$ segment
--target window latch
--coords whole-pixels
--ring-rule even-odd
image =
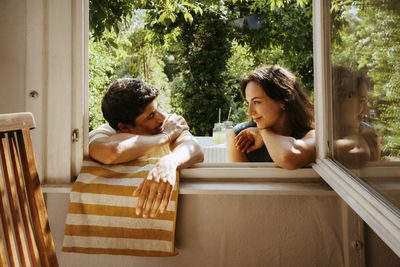
[[[79,140],[79,130],[80,129],[76,128],[72,130],[72,142],[78,142]]]

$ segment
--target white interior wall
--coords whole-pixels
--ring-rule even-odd
[[[25,1],[2,1],[0,11],[0,78],[1,82],[0,91],[0,113],[24,111],[25,105],[24,91],[25,85],[25,64],[26,22],[25,12],[26,8]]]
[[[230,195],[180,195],[178,207],[178,213],[176,233],[176,245],[179,250],[179,255],[174,257],[160,258],[65,253],[60,251],[62,244],[66,214],[68,207],[68,194],[48,194],[47,198],[51,229],[55,240],[60,266],[94,266],[98,267],[117,266],[238,266],[321,266],[329,267],[358,266],[362,265],[346,265],[345,236],[347,224],[345,218],[348,211],[347,207],[334,193],[322,196]]]
[[[88,11],[88,0],[21,0],[15,1],[7,0],[1,2],[0,17],[0,78],[2,82],[0,93],[0,113],[6,113],[28,111],[33,113],[36,124],[36,129],[32,131],[32,135],[39,173],[43,182],[50,183],[68,183],[79,168],[84,149],[82,140],[88,134],[83,134],[87,117],[85,113],[85,95],[88,76],[85,67],[88,61],[87,52],[88,48],[85,33],[84,13]],[[71,133],[76,127],[81,134],[79,142],[71,143]],[[36,92],[35,98],[30,96],[32,91]]]
[[[47,202],[51,229],[55,243],[59,262],[62,267],[103,267],[116,266],[123,267],[134,266],[153,267],[169,266],[174,267],[183,266],[206,267],[221,266],[244,266],[321,267],[361,266],[376,267],[398,267],[400,260],[386,244],[366,225],[358,217],[337,195],[333,193],[317,196],[307,195],[200,195],[192,194],[179,196],[176,235],[176,246],[180,252],[178,256],[162,258],[82,254],[61,252],[65,223],[69,200],[68,194],[47,193]],[[356,240],[362,240],[362,250],[353,250],[352,243]],[[364,238],[360,232],[352,231],[359,223],[366,233]],[[346,257],[347,252],[354,256]],[[365,255],[365,261],[359,257]]]

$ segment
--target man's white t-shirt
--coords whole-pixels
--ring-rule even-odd
[[[109,137],[118,133],[107,123],[103,124],[98,128],[94,130],[89,133],[89,144],[95,140],[102,137]],[[162,157],[170,153],[169,143],[166,144],[161,146],[157,146],[148,153],[139,158],[157,158]]]
[[[102,124],[99,128],[95,129],[90,132],[89,133],[89,144],[98,138],[104,137],[108,137],[116,134],[117,133],[107,122],[106,124]]]

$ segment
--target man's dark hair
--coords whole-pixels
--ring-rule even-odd
[[[135,120],[143,112],[147,105],[151,103],[159,94],[159,91],[155,88],[140,80],[132,78],[125,78],[119,79],[111,83],[102,101],[102,112],[104,117],[112,128],[119,131],[118,124],[119,122],[135,126]]]

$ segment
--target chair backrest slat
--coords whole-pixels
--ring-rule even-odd
[[[38,251],[34,238],[30,216],[28,207],[27,203],[28,203],[25,191],[25,183],[24,185],[22,170],[20,165],[17,145],[16,140],[14,135],[9,135],[9,145],[13,168],[14,172],[15,182],[20,209],[24,228],[24,232],[29,250],[31,262],[34,267],[40,266]]]
[[[30,133],[30,129],[35,127],[32,114],[28,113],[16,113],[14,114],[0,114],[0,151],[1,165],[0,176],[0,211],[1,215],[0,234],[0,266],[34,266],[57,267],[58,265],[54,244],[50,230],[46,207],[39,180]]]
[[[12,165],[12,157],[9,151],[7,139],[9,139],[12,133],[6,134],[6,138],[2,138],[0,144],[0,153],[2,160],[3,169],[4,177],[8,199],[9,206],[11,211],[11,215],[18,253],[21,264],[22,267],[30,266],[29,262],[29,258],[27,250],[27,246],[26,241],[24,237],[23,227],[21,219],[17,196],[15,181],[15,177],[13,176]]]
[[[6,252],[3,239],[1,234],[0,237],[0,266],[6,266],[8,265],[6,256],[5,256],[7,252]],[[2,212],[1,207],[0,208],[0,212]],[[1,202],[1,198],[0,200]]]
[[[21,151],[21,162],[23,169],[28,200],[32,214],[36,215],[31,217],[36,230],[35,233],[35,238],[38,246],[40,257],[43,260],[41,265],[50,267],[59,266],[56,257],[54,243],[51,234],[45,203],[40,185],[40,181],[37,172],[32,143],[31,142],[30,133],[29,129],[25,128],[22,131],[17,133],[17,137],[20,151]]]
[[[0,202],[1,215],[3,231],[7,252],[7,256],[10,266],[15,266],[18,262],[18,257],[15,248],[17,247],[15,239],[12,225],[10,217],[12,212],[10,210],[9,203],[7,200],[7,195],[8,195],[6,182],[7,183],[7,168],[4,157],[3,151],[5,150],[4,145],[4,140],[6,139],[6,135],[0,132],[0,151],[1,151],[0,155],[2,164],[1,165],[3,174],[0,180],[1,197]]]

